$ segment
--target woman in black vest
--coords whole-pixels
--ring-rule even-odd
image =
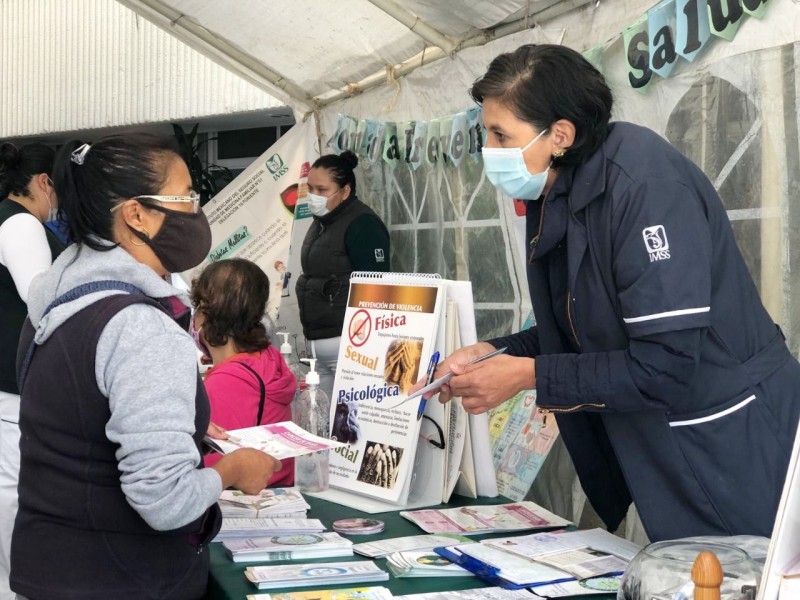
[[[303,332],[313,355],[317,359],[316,368],[320,375],[320,388],[331,397],[349,288],[349,278],[353,271],[389,271],[390,241],[388,230],[376,213],[357,198],[354,170],[359,161],[354,153],[347,151],[340,155],[331,154],[322,156],[313,164],[308,177],[309,205],[314,220],[304,240],[301,251],[302,273],[298,279],[296,290]]]
[[[189,298],[169,283],[169,275],[193,268],[208,255],[212,236],[186,165],[170,140],[143,134],[105,137],[91,145],[73,141],[64,145],[54,167],[53,181],[74,242],[47,271],[32,281],[28,301],[29,320],[23,325],[17,367],[21,395],[19,505],[11,547],[11,589],[29,599],[199,599],[206,593],[210,554],[203,548],[219,529],[220,515],[216,501],[224,488],[235,487],[249,493],[258,493],[280,463],[261,451],[244,448],[228,454],[211,468],[201,468],[202,439],[209,429],[209,401],[199,377],[194,344],[188,332]]]
[[[47,269],[64,247],[43,223],[54,218],[57,202],[50,177],[55,154],[54,150],[41,144],[31,144],[18,148],[9,142],[0,146],[0,257],[0,600],[15,597],[9,587],[9,555],[12,531],[17,508],[17,484],[19,469],[19,392],[16,381],[15,361],[20,333],[27,311],[28,287],[34,276]]]

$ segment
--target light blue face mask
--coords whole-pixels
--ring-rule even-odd
[[[523,148],[482,148],[482,154],[486,176],[495,187],[513,199],[528,200],[534,200],[540,197],[547,181],[547,177],[550,167],[543,172],[534,175],[529,172],[525,164],[523,153],[549,130],[545,129]]]

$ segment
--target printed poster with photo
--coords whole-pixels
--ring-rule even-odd
[[[424,375],[434,349],[444,294],[442,280],[421,275],[381,273],[359,273],[352,276],[331,403],[331,438],[348,445],[330,453],[330,484],[335,487],[395,503],[404,503],[407,498],[418,438],[419,426],[417,415],[420,404],[418,398],[401,404],[413,384]]]
[[[304,123],[298,123],[203,207],[211,227],[212,245],[209,255],[198,267],[180,274],[188,284],[207,264],[234,257],[248,259],[258,264],[267,275],[272,285],[267,311],[272,320],[276,319],[282,298],[294,293],[292,275],[287,266],[295,209],[305,189],[302,178],[318,155],[315,148],[316,134],[313,118]]]

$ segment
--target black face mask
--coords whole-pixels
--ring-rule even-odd
[[[165,216],[163,223],[157,234],[152,239],[144,233],[129,227],[135,236],[148,245],[165,268],[171,273],[180,273],[196,267],[206,258],[211,248],[212,239],[210,227],[205,213],[201,210],[196,213],[188,213],[171,210],[158,206],[148,204],[147,207],[162,212]]]

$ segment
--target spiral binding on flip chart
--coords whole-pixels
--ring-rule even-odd
[[[350,283],[356,283],[363,282],[376,283],[378,282],[391,285],[427,285],[438,286],[444,281],[440,275],[436,273],[417,273],[385,272],[357,271],[351,274]]]

